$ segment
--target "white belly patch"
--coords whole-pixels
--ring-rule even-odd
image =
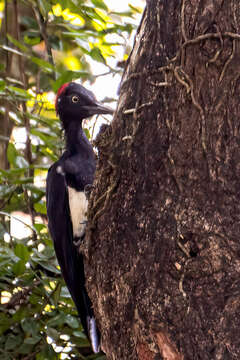
[[[84,192],[78,191],[68,186],[69,204],[71,217],[73,229],[73,233],[74,237],[81,237],[84,235],[85,231],[87,218],[86,216],[88,204],[88,201]]]

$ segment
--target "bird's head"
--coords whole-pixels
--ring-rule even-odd
[[[110,108],[103,105],[97,101],[93,93],[85,88],[81,85],[74,82],[70,82],[65,84],[60,87],[57,93],[55,104],[56,112],[60,117],[62,121],[83,120],[81,119],[87,118],[95,114],[112,114],[113,110]]]

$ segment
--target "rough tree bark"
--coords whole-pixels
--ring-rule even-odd
[[[9,116],[9,113],[11,109],[10,103],[4,99],[0,99],[0,106],[4,108],[4,112],[0,114],[0,169],[7,169],[9,165],[7,158],[7,149],[9,141],[12,131],[14,125]],[[17,38],[17,28],[15,20],[14,8],[12,2],[10,5],[6,0],[5,5],[3,23],[0,29],[1,43],[5,42],[8,46],[7,35],[8,33],[15,38]],[[0,49],[0,58],[1,64],[4,64],[4,68],[5,74],[1,73],[5,78],[7,77],[11,78],[15,77],[18,81],[20,78],[18,63],[18,56],[7,52]]]
[[[112,125],[101,132],[97,142],[100,156],[94,191],[91,197],[86,256],[86,267],[88,278],[88,286],[102,335],[102,345],[108,359],[164,359],[168,360],[221,359],[240,359],[240,240],[240,135],[239,106],[240,82],[240,6],[238,0],[149,0],[141,22],[132,53],[122,80],[119,103]]]
[[[13,48],[14,46],[8,42],[7,34],[20,41],[20,33],[21,29],[19,21],[19,17],[28,16],[32,17],[33,13],[32,9],[16,0],[10,2],[6,1],[5,5],[3,21],[0,31],[1,44],[7,45]],[[7,169],[9,165],[7,157],[7,151],[9,140],[11,136],[14,124],[10,117],[10,111],[15,107],[5,98],[0,98],[0,105],[4,110],[0,114],[0,169]],[[14,79],[19,82],[20,80],[24,88],[24,83],[23,79],[26,75],[24,71],[24,59],[20,56],[7,51],[0,48],[0,63],[4,66],[4,70],[0,74],[5,80]],[[30,144],[28,139],[26,151],[28,158]],[[26,128],[30,126],[26,124]]]

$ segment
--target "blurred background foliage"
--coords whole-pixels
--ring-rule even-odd
[[[140,0],[131,0],[134,5],[126,4],[125,11],[114,11],[114,1],[92,0],[0,0],[0,169],[0,356],[0,360],[33,359],[105,359],[103,354],[93,355],[84,334],[68,291],[63,281],[56,261],[52,242],[48,235],[46,212],[45,181],[49,165],[58,158],[64,148],[63,135],[54,108],[54,97],[59,86],[66,82],[78,79],[84,84],[94,86],[96,80],[100,79],[98,99],[102,101],[115,102],[114,96],[105,96],[105,91],[114,79],[119,80],[123,69],[123,65],[129,54],[130,40],[139,19],[143,4]],[[97,119],[85,123],[87,136],[91,137],[98,126]]]

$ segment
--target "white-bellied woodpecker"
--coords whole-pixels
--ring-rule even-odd
[[[95,155],[93,149],[82,128],[82,120],[96,114],[112,114],[113,110],[100,104],[92,93],[79,84],[72,82],[62,85],[57,94],[56,101],[56,111],[60,118],[65,133],[66,143],[66,149],[61,158],[50,167],[47,178],[47,210],[49,231],[53,240],[56,254],[61,270],[64,279],[78,311],[83,327],[91,343],[93,351],[96,353],[100,351],[100,343],[99,332],[95,320],[91,301],[87,293],[85,286],[85,281],[83,257],[78,251],[76,244],[84,238],[86,222],[86,215],[88,202],[84,189],[93,183],[96,165]]]

